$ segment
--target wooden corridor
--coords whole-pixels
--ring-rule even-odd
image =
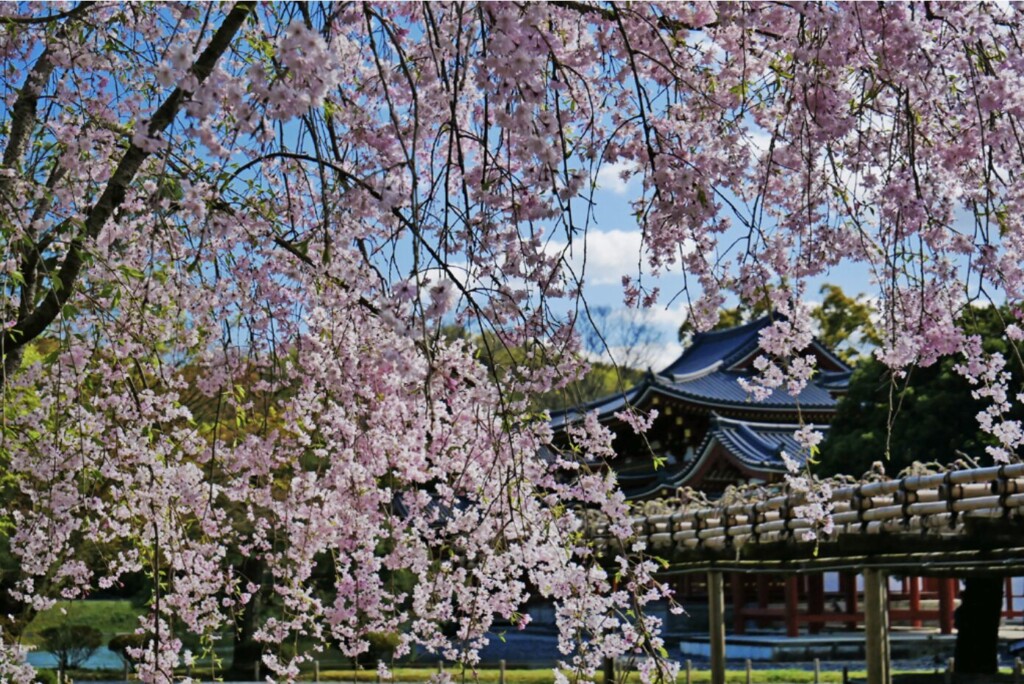
[[[806,517],[807,494],[751,492],[746,500],[696,504],[675,498],[642,503],[634,520],[634,533],[647,541],[649,552],[667,560],[667,575],[706,573],[710,622],[712,684],[725,683],[725,574],[752,575],[767,573],[789,577],[824,570],[837,570],[863,574],[863,609],[868,684],[890,684],[888,573],[949,578],[971,575],[1007,576],[1024,574],[1024,463],[861,483],[840,488],[832,493],[831,530]],[[599,514],[589,519],[589,531],[599,550],[613,556],[622,549],[622,541],[610,537]]]

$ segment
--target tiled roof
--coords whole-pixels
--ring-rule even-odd
[[[802,466],[806,461],[808,453],[792,436],[800,426],[795,424],[754,423],[713,415],[712,424],[700,446],[695,452],[695,457],[676,469],[663,469],[652,473],[651,478],[644,483],[631,486],[628,480],[622,483],[622,488],[628,499],[637,499],[651,496],[664,489],[674,489],[688,483],[692,475],[709,456],[714,443],[720,445],[741,463],[752,469],[759,471],[783,473],[786,468],[781,456],[782,452]],[[827,432],[828,426],[816,426],[823,432]]]
[[[673,376],[688,375],[706,370],[720,362],[725,366],[737,362],[757,346],[759,331],[771,324],[771,318],[766,316],[747,324],[727,329],[695,334],[690,344],[680,357],[658,375]]]
[[[637,385],[625,392],[607,396],[578,407],[556,412],[552,412],[550,424],[556,430],[561,428],[567,424],[579,420],[586,414],[596,410],[600,417],[610,416],[628,406],[635,406],[643,395],[651,386],[653,378],[649,375]]]
[[[671,394],[713,406],[725,405],[776,408],[796,408],[796,403],[791,395],[783,389],[776,390],[765,399],[757,401],[740,385],[739,379],[752,379],[752,374],[723,370],[715,370],[705,375],[685,380],[673,380],[662,377],[657,377],[657,385]],[[808,383],[797,398],[801,408],[835,408],[836,400],[817,378]]]
[[[793,434],[801,426],[794,424],[773,424],[739,421],[716,416],[702,446],[697,452],[702,453],[713,441],[717,441],[741,462],[753,468],[784,471],[786,467],[780,455],[784,450],[787,456],[802,465],[806,461],[808,451],[796,441]],[[827,431],[827,426],[820,426],[820,430]]]
[[[711,408],[741,407],[756,410],[760,407],[769,411],[789,409],[831,410],[837,405],[833,393],[846,391],[851,370],[820,344],[814,343],[815,351],[828,358],[842,370],[818,371],[796,399],[782,389],[774,391],[767,399],[757,401],[740,385],[739,380],[753,377],[749,371],[735,368],[736,364],[758,351],[759,332],[770,324],[771,318],[766,316],[747,324],[729,329],[698,334],[694,336],[691,344],[678,359],[658,374],[649,373],[639,384],[625,392],[599,399],[584,406],[552,414],[552,426],[557,429],[582,417],[585,413],[596,410],[601,418],[606,418],[630,405],[638,405],[651,393],[674,397]]]

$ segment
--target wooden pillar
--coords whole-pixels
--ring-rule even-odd
[[[864,598],[865,620],[865,649],[867,664],[867,684],[891,684],[888,623],[887,579],[884,572],[870,567],[864,571],[865,594]]]
[[[726,678],[724,602],[723,576],[721,572],[711,571],[707,576],[708,601],[709,613],[709,629],[711,684],[725,684]]]
[[[908,578],[909,582],[909,606],[912,614],[911,623],[912,627],[917,628],[922,628],[922,621],[920,616],[921,604],[921,578],[916,576],[912,576]]]
[[[824,586],[824,578],[822,573],[814,573],[807,576],[808,588],[808,594],[807,598],[808,606],[808,613],[819,616],[823,616],[825,611]],[[809,622],[809,632],[813,634],[817,634],[821,632],[823,625],[823,620],[818,620]]]
[[[954,625],[954,605],[956,584],[957,580],[954,578],[939,578],[939,614],[940,632],[943,634],[952,634]]]
[[[796,637],[799,633],[798,613],[799,609],[799,577],[795,575],[791,575],[785,578],[785,604],[784,613],[786,632],[788,637]]]
[[[615,684],[615,662],[613,658],[606,657],[603,662],[603,680],[604,684]]]
[[[734,632],[737,634],[745,634],[745,621],[744,609],[746,604],[744,586],[744,574],[737,572],[733,572],[730,577],[733,608],[734,626]]]

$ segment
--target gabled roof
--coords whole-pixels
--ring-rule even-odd
[[[638,499],[652,496],[665,489],[673,489],[691,484],[695,476],[712,456],[715,446],[721,446],[731,460],[748,472],[766,476],[783,473],[787,470],[780,453],[785,452],[787,456],[802,466],[806,463],[809,452],[795,440],[793,434],[802,426],[791,423],[762,423],[731,419],[713,414],[712,424],[700,446],[695,451],[695,456],[677,470],[659,470],[651,480],[642,485],[630,488],[626,482],[621,483],[627,498]],[[828,426],[815,426],[823,432],[827,432]]]
[[[806,462],[808,454],[806,449],[795,440],[794,434],[801,426],[796,424],[755,423],[730,419],[714,415],[712,425],[697,453],[702,454],[717,441],[742,463],[752,468],[782,472],[786,468],[780,454],[784,451],[788,457],[802,465]],[[820,430],[828,430],[823,426]]]
[[[778,315],[770,314],[745,324],[731,328],[694,334],[690,344],[680,357],[658,374],[682,382],[717,371],[739,371],[738,364],[759,353],[759,336],[761,331],[778,319]],[[815,339],[811,344],[809,350],[826,360],[835,369],[828,372],[850,373],[851,369],[839,358]]]
[[[631,406],[637,406],[653,385],[654,380],[653,375],[649,373],[639,384],[624,392],[597,399],[581,406],[559,411],[552,412],[550,424],[556,430],[583,418],[587,414],[596,410],[600,418],[608,417],[619,411]]]
[[[658,375],[669,377],[684,377],[703,374],[722,367],[726,368],[739,361],[757,347],[759,332],[772,322],[768,315],[747,324],[731,328],[694,334],[690,344],[681,356]]]

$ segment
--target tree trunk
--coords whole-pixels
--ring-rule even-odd
[[[992,675],[998,671],[998,630],[1000,625],[1004,577],[970,577],[965,580],[965,588],[961,595],[961,602],[955,613],[955,624],[957,631],[955,650],[955,673],[960,674]]]
[[[244,607],[241,615],[235,624],[233,653],[231,666],[224,674],[225,681],[252,681],[256,679],[258,661],[261,657],[262,645],[253,638],[259,622],[259,616],[262,608],[263,580],[265,565],[261,559],[251,556],[245,559],[239,569],[243,582],[250,581],[261,586],[253,594],[249,601]]]

